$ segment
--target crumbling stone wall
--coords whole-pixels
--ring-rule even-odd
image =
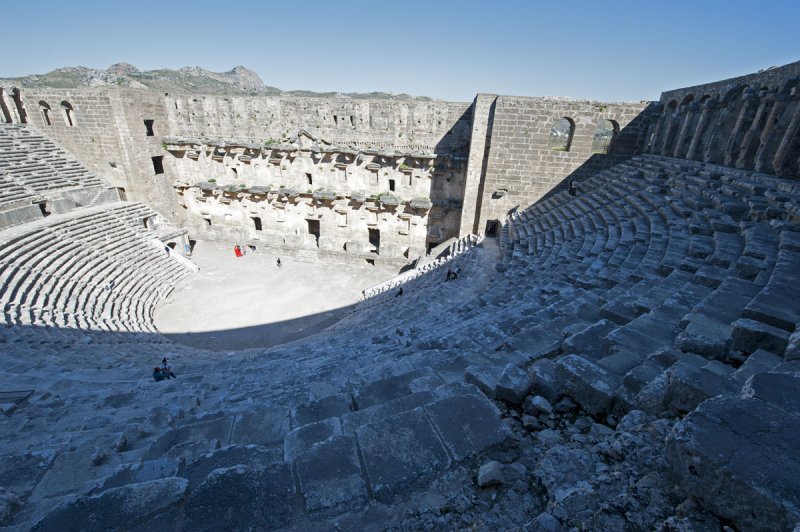
[[[648,135],[647,151],[654,154],[714,163],[788,177],[800,177],[800,95],[797,90],[800,83],[800,61],[783,66],[723,81],[663,92],[659,102],[659,114]]]
[[[305,129],[334,143],[362,147],[384,148],[391,147],[408,150],[426,150],[446,153],[465,149],[469,141],[469,124],[470,104],[433,101],[409,101],[355,100],[346,98],[246,97],[191,96],[165,96],[165,103],[173,134],[179,136],[219,139],[234,139],[262,144],[270,140],[278,141],[290,137],[299,129]]]

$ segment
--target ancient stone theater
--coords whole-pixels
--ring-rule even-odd
[[[740,77],[663,92],[659,101],[627,103],[479,94],[470,103],[421,99],[204,94],[109,85],[67,89],[0,81],[0,527],[4,530],[417,530],[793,530],[800,518],[800,62]],[[201,327],[168,329],[157,318],[169,308]],[[313,297],[335,287],[345,296]],[[225,325],[244,316],[251,325]]]

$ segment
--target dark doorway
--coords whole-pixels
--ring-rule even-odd
[[[306,179],[307,179],[307,183],[308,185],[312,185],[313,183],[312,174],[310,173],[305,173]]]
[[[432,242],[432,241],[427,243],[427,252],[428,254],[436,247],[441,243],[439,242]]]
[[[40,202],[42,203],[38,203],[42,216],[45,217],[50,216],[51,212],[46,202]]]
[[[368,228],[369,234],[369,242],[375,249],[371,251],[374,253],[379,254],[380,242],[380,229]]]
[[[319,244],[320,230],[320,224],[319,220],[306,220],[308,227],[308,233],[314,235],[317,245]]]
[[[260,217],[253,217],[252,219],[254,224],[255,230],[258,231],[262,231],[262,223]]]
[[[393,179],[389,179],[389,188],[391,192],[395,191],[395,180]]]
[[[373,259],[365,259],[367,264],[372,265],[370,266],[375,266],[375,260]]]
[[[499,226],[499,220],[487,220],[486,224],[485,235],[487,237],[497,237],[497,234]]]
[[[146,128],[146,136],[150,137],[154,136],[154,129],[153,131],[154,120],[152,119],[144,119],[144,124]]]
[[[152,162],[154,170],[154,175],[159,175],[164,173],[163,162],[163,156],[156,156],[152,158]]]
[[[196,244],[196,240],[189,239],[189,251],[191,252],[193,251]]]
[[[118,194],[119,200],[123,201],[127,201],[126,189],[118,187],[117,190],[116,188]]]

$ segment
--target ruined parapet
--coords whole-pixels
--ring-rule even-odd
[[[707,162],[794,178],[800,176],[800,148],[796,140],[800,125],[800,95],[797,88],[800,83],[800,61],[783,66],[770,68],[756,73],[717,82],[663,92],[660,99],[661,112],[649,135],[647,150],[654,154]]]

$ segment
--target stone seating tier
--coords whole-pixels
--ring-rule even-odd
[[[109,228],[109,242],[75,219],[71,230],[39,234],[15,233],[14,249],[0,248],[4,268],[17,258],[27,268],[3,273],[2,293],[16,322],[35,324],[4,328],[5,375],[38,391],[25,407],[25,416],[11,415],[2,442],[7,464],[24,464],[14,486],[26,503],[13,522],[47,529],[101,507],[110,526],[127,515],[121,500],[152,492],[153,508],[138,524],[173,529],[183,519],[202,519],[205,527],[231,526],[214,495],[231,493],[224,502],[245,523],[304,528],[394,501],[508,442],[491,398],[506,406],[531,393],[555,402],[568,395],[590,416],[612,426],[633,408],[681,422],[668,441],[669,463],[684,490],[703,500],[703,485],[717,486],[733,504],[713,510],[738,525],[760,528],[749,511],[771,493],[770,512],[786,524],[799,517],[788,501],[799,492],[796,475],[781,475],[779,483],[764,482],[740,460],[719,463],[720,440],[708,441],[711,425],[721,419],[728,439],[742,437],[755,461],[765,461],[752,434],[741,432],[738,419],[764,412],[773,433],[769,461],[796,464],[776,426],[792,427],[798,409],[786,407],[787,397],[765,397],[770,387],[757,381],[791,379],[797,323],[798,187],[787,181],[750,172],[653,156],[638,156],[580,182],[578,196],[558,192],[511,217],[502,229],[499,273],[481,267],[489,242],[456,256],[463,274],[453,283],[444,283],[440,267],[406,282],[402,298],[392,289],[359,304],[350,316],[314,337],[274,348],[225,356],[171,344],[156,334],[142,334],[151,303],[141,304],[143,295],[155,293],[146,280],[124,275],[135,238]],[[162,353],[181,358],[188,371],[162,387],[158,404],[152,405],[152,383],[142,383],[141,353]],[[120,257],[112,263],[75,251],[75,242]],[[114,369],[52,373],[52,367],[83,368],[100,358]],[[91,271],[101,271],[104,279],[121,279],[110,294],[93,282]],[[509,377],[520,367],[531,382],[520,392]],[[168,257],[152,256],[152,266],[169,278]],[[37,239],[53,248],[54,256],[36,257]],[[44,466],[28,449],[54,449]],[[63,286],[49,274],[64,268],[72,280]],[[80,403],[102,405],[88,420]],[[54,506],[67,493],[79,497]],[[63,328],[64,319],[81,328]],[[257,515],[248,508],[269,508]]]

